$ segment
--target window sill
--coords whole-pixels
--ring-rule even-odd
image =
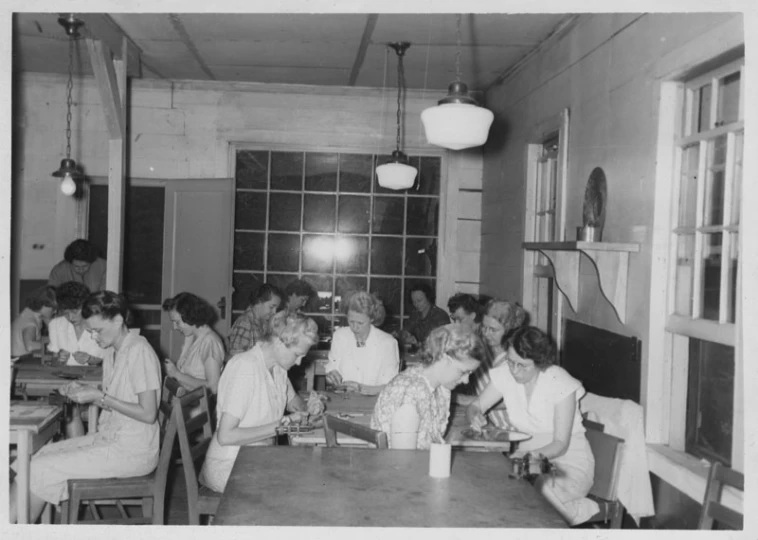
[[[647,444],[648,465],[651,472],[697,502],[703,502],[709,469],[709,465],[699,459],[661,444]],[[738,512],[742,512],[743,496],[742,492],[726,487],[723,494],[722,503]]]

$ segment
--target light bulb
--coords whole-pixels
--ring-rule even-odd
[[[77,186],[71,176],[67,174],[62,181],[60,187],[63,194],[68,196],[72,196],[76,191]]]

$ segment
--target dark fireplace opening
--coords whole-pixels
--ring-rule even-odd
[[[563,345],[561,355],[561,366],[573,376],[581,381],[587,392],[607,397],[627,399],[640,403],[641,370],[641,349],[642,343],[638,338],[619,334],[568,319],[564,319]]]

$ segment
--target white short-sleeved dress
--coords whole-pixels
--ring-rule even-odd
[[[490,376],[493,384],[503,395],[508,414],[508,420],[515,429],[532,435],[532,439],[520,443],[519,450],[528,451],[542,447],[553,441],[553,425],[555,405],[571,394],[576,393],[577,400],[583,396],[585,391],[581,383],[560,366],[551,366],[537,374],[537,381],[530,398],[527,402],[525,386],[514,379],[507,362],[490,370]],[[583,510],[576,504],[586,496],[592,485],[594,477],[594,458],[585,433],[578,405],[574,414],[571,438],[568,449],[564,455],[550,460],[557,466],[561,473],[546,483],[545,489],[550,491],[552,496],[546,496],[552,503],[555,497],[563,504],[565,512],[574,517],[569,520],[576,523],[590,516],[577,516]]]
[[[56,353],[63,349],[71,354],[70,355],[65,365],[81,366],[75,359],[73,353],[81,351],[98,358],[104,358],[106,355],[106,351],[98,346],[96,342],[86,330],[82,332],[81,336],[77,339],[75,329],[73,324],[68,321],[64,316],[53,318],[48,327],[50,342],[48,348],[51,352]]]
[[[149,473],[157,467],[159,448],[159,426],[157,421],[149,425],[112,410],[103,410],[100,416],[96,433],[44,446],[31,460],[30,491],[44,500],[54,504],[68,499],[67,480],[74,478],[100,478],[141,476]],[[158,403],[161,386],[161,374],[159,361],[151,346],[136,330],[132,330],[125,338],[118,352],[107,348],[103,365],[103,389],[107,394],[125,402],[138,403],[138,394],[154,390]]]
[[[396,339],[389,334],[377,328],[372,325],[364,346],[358,348],[355,336],[348,326],[334,331],[331,347],[328,356],[329,360],[325,368],[326,373],[337,369],[344,381],[352,381],[366,385],[374,386],[387,384],[399,371],[399,353]]]
[[[219,381],[216,415],[220,422],[223,413],[239,419],[239,428],[255,427],[280,420],[285,412],[286,406],[296,395],[287,375],[287,371],[277,364],[268,370],[260,344],[256,344],[251,350],[235,355],[227,364]],[[217,492],[223,492],[239,450],[240,446],[220,445],[217,431],[211,440],[200,476],[200,482]],[[274,444],[274,437],[260,441],[248,446],[265,446]]]
[[[40,315],[28,308],[24,308],[17,318],[12,321],[11,328],[11,355],[15,357],[24,355],[33,352],[26,349],[26,345],[23,338],[24,331],[28,328],[35,328],[36,339],[39,339],[42,322]]]
[[[199,330],[197,337],[191,336],[186,337],[183,344],[179,359],[176,366],[179,371],[194,378],[204,380],[206,379],[205,366],[206,360],[210,359],[218,363],[220,370],[223,365],[225,354],[224,345],[222,339],[209,326],[202,326]]]

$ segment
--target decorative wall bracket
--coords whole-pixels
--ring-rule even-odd
[[[597,273],[601,293],[611,305],[621,323],[626,323],[626,306],[629,253],[639,252],[639,244],[627,243],[587,242],[571,241],[573,242],[524,242],[521,247],[531,250],[538,250],[549,259],[553,267],[556,284],[574,311],[578,311],[579,287],[579,254],[584,253],[592,262]]]

